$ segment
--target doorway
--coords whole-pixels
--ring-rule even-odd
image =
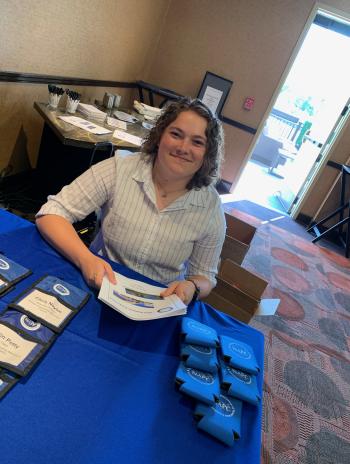
[[[349,93],[350,71],[348,60],[350,53],[350,22],[318,9],[316,13],[287,76],[282,84],[278,95],[252,150],[250,158],[233,192],[233,199],[246,199],[261,205],[293,216],[303,198],[305,197],[315,175],[327,160],[330,149],[349,115]],[[254,184],[259,191],[253,191]]]

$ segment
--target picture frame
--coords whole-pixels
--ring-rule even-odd
[[[221,113],[233,83],[231,80],[224,78],[209,71],[207,71],[202,82],[200,89],[198,93],[197,98],[207,105],[218,117],[221,117]]]

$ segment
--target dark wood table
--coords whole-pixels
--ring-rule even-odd
[[[40,190],[43,196],[57,193],[63,186],[68,184],[92,165],[113,155],[115,149],[125,149],[131,151],[139,151],[140,147],[134,144],[113,138],[114,127],[91,119],[91,122],[109,129],[111,133],[100,135],[96,135],[72,125],[58,118],[63,115],[68,116],[64,109],[60,108],[53,110],[45,103],[34,102],[34,108],[44,120],[44,125],[40,145],[36,169],[40,184]],[[127,124],[127,133],[141,137],[147,136],[148,131],[142,125],[143,117],[137,114],[139,122],[132,124]],[[74,115],[87,119],[78,112]]]
[[[77,111],[74,115],[93,122],[98,125],[106,128],[112,131],[111,133],[102,135],[96,135],[72,125],[58,118],[61,116],[72,116],[68,113],[66,113],[64,108],[59,108],[56,110],[51,109],[47,103],[34,102],[34,107],[38,112],[45,122],[51,129],[63,145],[75,146],[79,147],[92,149],[97,144],[101,142],[111,142],[115,147],[133,150],[139,150],[138,146],[134,144],[113,138],[113,133],[116,128],[85,117]],[[137,114],[137,118],[141,121],[133,124],[127,124],[127,132],[138,137],[144,137],[148,132],[142,125],[143,119],[142,115]],[[125,110],[125,112],[135,115],[131,110]]]

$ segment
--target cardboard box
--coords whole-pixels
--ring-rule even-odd
[[[221,254],[221,260],[229,259],[241,265],[256,231],[256,227],[238,218],[227,213],[225,213],[226,224],[227,226],[226,235]]]
[[[248,323],[256,313],[262,314],[274,314],[278,306],[279,300],[261,300],[262,295],[268,283],[268,282],[255,274],[243,268],[236,263],[230,260],[226,260],[222,263],[217,280],[217,285],[210,294],[203,301],[209,304],[220,311],[228,314],[243,322]]]

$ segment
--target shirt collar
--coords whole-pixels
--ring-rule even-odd
[[[153,182],[152,177],[152,161],[148,159],[141,158],[138,164],[132,177],[136,182],[143,183],[145,192],[147,193],[151,200],[155,203],[155,195]],[[204,208],[206,204],[207,197],[203,188],[199,190],[193,189],[188,192],[188,194],[180,198],[166,208],[166,210],[181,209],[187,209],[190,205]]]

